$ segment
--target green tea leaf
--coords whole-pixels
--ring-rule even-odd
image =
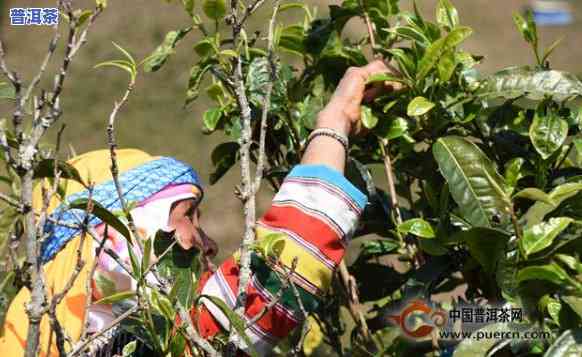
[[[408,82],[399,77],[385,73],[379,73],[377,74],[372,75],[367,79],[366,84],[368,84],[378,82],[397,82],[406,83]]]
[[[503,178],[498,174],[494,165],[489,159],[477,146],[463,138],[454,136],[439,138],[433,146],[433,154],[443,175],[448,183],[452,197],[459,206],[462,216],[474,226],[491,227],[494,216],[499,220],[507,216],[510,209],[510,202],[503,188],[505,186]]]
[[[386,119],[381,121],[375,128],[374,132],[379,136],[386,139],[391,140],[401,137],[408,132],[408,121],[401,117],[394,117],[396,118]]]
[[[548,60],[549,57],[558,46],[564,38],[565,37],[561,37],[556,40],[549,46],[545,49],[544,54],[542,58],[541,62],[544,63]]]
[[[517,281],[520,283],[524,281],[531,280],[543,280],[551,282],[557,285],[560,285],[566,281],[569,275],[560,267],[556,264],[552,263],[547,265],[537,266],[529,266],[522,269],[518,272],[517,277]]]
[[[200,41],[194,45],[194,49],[197,54],[201,57],[215,56],[218,51],[218,48],[217,48],[215,43],[214,38],[205,38]]]
[[[286,27],[281,30],[277,44],[279,48],[300,56],[304,56],[305,50],[304,44],[305,32],[303,25],[292,25]]]
[[[453,74],[457,63],[455,57],[455,51],[450,50],[445,52],[444,52],[438,63],[437,68],[440,80],[443,82],[449,81]]]
[[[81,198],[69,203],[68,206],[71,209],[75,209],[86,210],[90,202],[92,206],[91,214],[96,216],[102,221],[113,228],[123,236],[127,240],[130,245],[132,244],[131,235],[129,230],[125,224],[114,214],[109,211],[98,202],[94,200],[90,200],[86,198]]]
[[[515,158],[508,161],[505,166],[505,172],[504,176],[506,184],[508,190],[508,194],[511,194],[515,189],[519,180],[525,176],[522,172],[522,168],[525,162],[524,158]]]
[[[555,299],[550,298],[548,302],[547,303],[546,308],[551,318],[558,324],[559,324],[560,318],[559,319],[560,312],[562,308],[562,304],[558,301]]]
[[[137,345],[137,341],[135,340],[128,343],[123,347],[122,352],[122,357],[128,357],[132,356],[136,349]]]
[[[582,297],[578,296],[562,296],[562,300],[567,303],[572,310],[581,318],[582,318]]]
[[[564,264],[570,269],[575,271],[579,270],[579,266],[580,264],[578,260],[575,257],[563,254],[555,254],[554,257],[556,259]]]
[[[238,156],[239,144],[236,142],[227,142],[221,144],[214,148],[211,155],[212,162],[214,166],[215,170],[210,176],[210,184],[212,185],[219,181],[226,172],[238,161],[239,155]]]
[[[218,123],[219,122],[221,118],[223,113],[221,109],[222,108],[211,108],[204,112],[203,117],[203,128],[206,133],[211,133],[215,131]]]
[[[190,16],[193,16],[193,11],[195,3],[195,1],[193,0],[182,0],[182,3],[185,10]]]
[[[468,27],[460,27],[457,27],[450,32],[444,37],[431,44],[427,49],[419,63],[417,75],[416,74],[417,80],[423,79],[434,67],[438,62],[443,54],[448,51],[452,50],[472,34],[472,29]]]
[[[65,161],[59,160],[49,159],[45,159],[40,161],[35,169],[34,174],[34,179],[45,178],[53,178],[55,171],[55,162],[57,165],[57,171],[60,172],[60,178],[73,180],[77,182],[86,187],[85,183],[77,169],[73,166]]]
[[[108,61],[100,63],[94,66],[94,68],[109,67],[115,67],[127,72],[130,76],[133,79],[131,80],[135,79],[136,73],[136,69],[134,65],[128,61],[122,60],[111,60],[113,61]]]
[[[377,125],[378,121],[378,118],[372,111],[368,106],[363,105],[360,107],[360,111],[361,121],[365,128],[371,129],[373,128]]]
[[[568,135],[568,123],[551,110],[545,115],[536,114],[529,130],[529,134],[532,142],[537,152],[541,155],[543,159],[547,159],[562,146]]]
[[[105,297],[96,301],[95,304],[112,304],[117,303],[124,300],[132,298],[136,295],[136,292],[132,290],[133,291],[127,291],[121,292],[111,295]]]
[[[152,54],[142,61],[142,63],[146,72],[152,72],[156,71],[163,66],[171,54],[173,54],[176,46],[179,41],[187,34],[192,30],[192,26],[188,28],[183,29],[176,31],[171,31],[167,33],[162,43],[156,48]]]
[[[201,295],[197,298],[199,303],[203,298],[208,300],[225,315],[228,320],[230,325],[244,341],[247,347],[244,351],[254,357],[258,356],[249,337],[245,332],[246,328],[246,324],[244,320],[241,319],[239,315],[234,312],[224,301],[214,296],[206,295]],[[230,327],[224,327],[227,329]]]
[[[272,82],[272,69],[267,57],[256,57],[250,64],[246,77],[249,95],[248,94],[249,101],[259,107],[263,106],[267,92],[268,85]],[[275,112],[285,107],[287,103],[287,81],[290,75],[289,67],[283,66],[276,66],[275,70],[275,74],[276,79],[273,83],[273,87],[271,93],[271,112]]]
[[[440,25],[449,28],[447,29],[452,29],[456,27],[459,23],[459,18],[458,13],[456,9],[449,0],[439,0],[436,10],[436,17],[437,21]]]
[[[505,250],[506,244],[510,237],[507,233],[501,230],[481,227],[475,227],[468,230],[457,233],[452,237],[452,241],[463,241],[468,245],[471,256],[479,262],[486,272],[493,273]]]
[[[398,248],[399,244],[395,241],[386,239],[380,240],[368,240],[363,242],[361,248],[361,255],[365,258],[373,256],[379,256],[388,254]]]
[[[531,44],[537,44],[537,31],[534,24],[532,27],[532,22],[525,20],[522,16],[518,14],[513,15],[514,22],[517,28],[527,42]]]
[[[270,234],[254,243],[254,249],[256,250],[266,259],[269,257],[273,257],[278,258],[282,252],[285,246],[286,235],[282,233],[274,233]]]
[[[424,220],[420,218],[414,218],[404,222],[397,227],[398,231],[399,231],[405,234],[409,233],[417,236],[423,238],[435,238],[435,233],[432,227],[429,223]]]
[[[223,99],[224,93],[224,89],[221,84],[220,82],[219,82],[211,84],[209,87],[206,88],[206,92],[209,97],[213,100],[217,102],[219,102],[222,97]]]
[[[15,99],[15,92],[13,86],[5,82],[0,82],[0,99]]]
[[[199,95],[199,88],[203,78],[207,71],[209,71],[213,64],[207,64],[202,66],[198,65],[195,65],[191,68],[190,75],[186,97],[185,105],[190,103],[196,99]]]
[[[387,53],[391,54],[393,59],[398,63],[398,67],[400,71],[404,76],[406,78],[410,79],[414,78],[414,74],[416,70],[416,64],[413,59],[413,55],[407,52],[403,49],[397,48],[387,49]]]
[[[482,88],[479,92],[479,96],[490,97],[502,97],[511,99],[523,96],[533,100],[542,100],[546,97],[551,97],[557,101],[562,101],[572,97],[578,97],[582,95],[582,83],[575,75],[565,72],[553,70],[542,70],[544,71],[532,70],[527,67],[511,67],[496,73],[485,79],[482,83]]]
[[[520,191],[513,196],[515,198],[526,198],[535,201],[539,201],[544,202],[551,205],[555,205],[556,204],[552,201],[550,196],[544,192],[536,188],[527,188]]]
[[[582,189],[582,183],[566,183],[555,188],[548,194],[554,205],[539,201],[534,204],[526,213],[524,216],[527,222],[526,226],[531,226],[540,222],[544,219],[545,215],[551,212],[559,206],[565,200],[578,194]]]
[[[550,218],[548,222],[543,222],[527,228],[525,229],[523,238],[520,242],[522,249],[526,256],[540,251],[550,246],[555,238],[574,220],[566,217],[558,217],[556,218]]]
[[[397,27],[388,29],[388,31],[404,39],[412,41],[424,47],[428,46],[431,43],[427,36],[416,28],[411,26],[399,26]]]
[[[222,19],[226,13],[226,5],[225,0],[204,0],[202,5],[205,15],[211,19],[216,20]]]
[[[423,115],[427,113],[434,108],[435,104],[423,97],[419,96],[413,99],[408,105],[407,110],[407,115],[412,116],[418,116]]]

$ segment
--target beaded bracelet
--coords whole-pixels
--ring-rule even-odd
[[[348,138],[344,135],[334,129],[328,128],[318,128],[311,132],[308,138],[306,144],[306,148],[314,138],[318,136],[326,136],[335,139],[343,146],[347,156],[348,150]]]

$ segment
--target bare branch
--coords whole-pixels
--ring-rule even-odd
[[[86,350],[89,345],[110,330],[120,324],[120,323],[131,315],[139,310],[139,306],[135,305],[123,313],[115,319],[109,323],[106,327],[99,331],[89,336],[87,339],[78,341],[67,355],[68,357],[72,357],[78,355],[82,352]]]
[[[245,10],[245,12],[240,20],[237,24],[240,30],[244,25],[248,19],[265,1],[266,0],[255,0],[253,3],[249,4]]]
[[[21,99],[20,106],[24,107],[30,96],[39,84],[42,77],[57,47],[57,44],[60,37],[60,33],[57,24],[54,27],[54,33],[53,37],[49,43],[48,51],[41,65],[37,74],[31,82],[27,88],[24,95]]]
[[[274,83],[277,79],[277,72],[274,54],[274,36],[276,19],[280,4],[280,0],[275,0],[273,13],[269,24],[267,56],[269,64],[270,74],[270,79],[267,85],[263,106],[260,130],[259,153],[255,177],[255,181],[253,187],[253,196],[259,191],[263,176],[265,161],[265,146],[267,127],[267,122],[271,101],[271,99]]]
[[[51,323],[51,328],[55,333],[57,348],[61,357],[66,355],[65,344],[66,339],[70,341],[70,337],[66,336],[66,332],[60,324],[56,315],[56,309],[63,299],[73,286],[85,264],[85,263],[82,257],[83,248],[87,233],[87,228],[89,225],[89,220],[93,207],[91,203],[92,201],[92,188],[89,189],[89,203],[86,209],[83,221],[83,228],[79,242],[79,246],[76,251],[76,263],[74,269],[62,290],[54,295],[52,297],[48,312]]]
[[[339,275],[346,292],[348,303],[348,307],[351,315],[354,321],[358,326],[364,339],[368,340],[370,336],[366,321],[360,309],[360,303],[356,285],[356,281],[354,277],[349,274],[347,267],[344,261],[341,261],[339,268]]]
[[[310,329],[307,318],[308,314],[300,297],[299,292],[292,280],[291,282],[291,287],[293,291],[296,300],[302,313],[303,317],[303,323],[301,335],[300,339],[295,347],[292,351],[292,355],[297,355],[301,350],[304,343],[306,337]],[[296,264],[296,257],[293,264]]]
[[[13,113],[13,123],[17,140],[19,144],[22,142],[22,128],[23,112],[21,102],[21,96],[22,84],[20,79],[17,73],[9,69],[6,63],[5,59],[5,55],[4,44],[0,39],[0,70],[4,75],[11,83],[14,89],[15,93],[15,99],[16,105],[15,109]]]
[[[3,201],[13,207],[17,209],[15,210],[21,211],[23,210],[22,205],[18,201],[7,195],[1,192],[0,193],[0,200]]]
[[[239,148],[241,167],[241,196],[245,220],[245,230],[241,245],[239,282],[235,312],[244,317],[247,295],[247,287],[250,279],[251,271],[250,267],[251,255],[250,248],[255,239],[256,204],[255,195],[259,185],[254,182],[251,176],[250,159],[250,148],[252,141],[251,112],[246,92],[242,66],[243,60],[239,54],[234,60],[234,66],[233,79],[237,103],[241,113],[242,131],[239,141],[240,149]],[[233,43],[236,45],[239,39],[240,32],[247,18],[262,4],[264,0],[257,0],[247,8],[240,22],[238,18],[237,1],[231,0],[231,19]],[[270,83],[269,95],[265,102],[263,117],[261,125],[263,148],[265,139],[264,134],[270,101],[270,93],[272,89],[272,83]],[[227,351],[228,356],[234,354],[233,345],[240,346],[240,338],[232,328],[229,338],[229,347]],[[273,14],[273,19],[276,15],[278,10],[278,2],[277,1]],[[273,34],[269,34],[271,51],[272,49]],[[263,164],[262,163],[259,171],[262,177]],[[272,18],[270,30],[274,28]]]
[[[137,242],[140,252],[143,252],[143,247],[132,217],[123,194],[123,189],[119,180],[119,173],[117,161],[117,155],[116,150],[117,146],[115,138],[115,123],[117,115],[120,109],[127,103],[129,96],[133,90],[135,83],[135,77],[131,75],[130,81],[123,96],[120,101],[114,103],[114,107],[110,115],[107,129],[108,147],[109,145],[111,164],[110,169],[112,177],[122,209],[128,221],[128,225]]]
[[[276,294],[262,309],[262,310],[247,322],[246,327],[247,328],[251,326],[257,322],[270,310],[279,302],[283,295],[283,293],[290,287],[292,277],[295,272],[297,264],[298,258],[296,257],[292,260],[292,265],[288,272],[286,273],[281,282],[281,286],[279,290]]]
[[[380,147],[382,155],[384,159],[384,163],[385,171],[388,183],[388,186],[391,202],[395,216],[396,224],[400,224],[403,222],[401,214],[395,186],[395,182],[391,159],[389,155],[389,141],[386,139],[382,139],[380,143]]]
[[[105,226],[105,230],[104,237],[101,241],[96,251],[95,257],[91,267],[89,273],[86,283],[86,288],[87,294],[86,298],[84,311],[85,311],[81,334],[80,335],[80,340],[86,339],[89,325],[88,315],[89,315],[88,311],[92,303],[93,295],[93,284],[92,284],[94,277],[99,261],[99,259],[105,247],[106,240],[108,230],[108,226]]]

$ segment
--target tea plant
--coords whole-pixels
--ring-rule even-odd
[[[375,311],[367,311],[364,320],[353,314],[357,326],[348,345],[340,343],[339,336],[346,332],[346,324],[340,320],[340,307],[351,308],[352,301],[343,294],[332,294],[315,317],[323,331],[324,340],[339,353],[385,354],[402,355],[416,347],[402,338],[387,337],[386,313],[411,296],[428,298],[442,289],[443,282],[468,285],[465,297],[472,302],[485,300],[491,304],[507,303],[525,310],[525,326],[551,332],[552,339],[525,343],[461,341],[454,356],[484,355],[505,349],[515,355],[533,354],[564,355],[582,348],[576,341],[581,332],[582,302],[580,219],[582,180],[580,128],[582,114],[575,99],[582,94],[582,83],[572,74],[552,69],[548,59],[557,43],[544,50],[540,48],[536,26],[531,16],[514,15],[515,24],[534,54],[535,63],[508,68],[486,77],[478,73],[477,66],[484,58],[462,50],[462,42],[472,34],[472,29],[462,25],[457,11],[448,0],[438,1],[434,23],[418,11],[415,3],[412,12],[402,11],[397,0],[367,1],[346,0],[340,5],[330,5],[329,17],[317,18],[314,11],[302,3],[283,3],[278,12],[303,12],[304,20],[293,24],[278,22],[273,35],[274,52],[268,50],[264,33],[248,34],[242,30],[237,42],[220,30],[232,21],[222,1],[203,1],[204,18],[196,14],[191,2],[184,2],[193,20],[191,29],[170,32],[150,60],[149,70],[156,70],[164,63],[186,31],[196,30],[205,36],[193,46],[198,58],[190,71],[186,106],[198,97],[206,77],[211,84],[204,89],[216,105],[206,111],[200,121],[205,133],[224,132],[229,139],[212,150],[211,159],[215,166],[210,183],[218,181],[240,159],[241,125],[241,106],[230,78],[239,57],[250,110],[252,135],[251,158],[256,164],[260,151],[261,118],[266,115],[266,163],[264,177],[276,190],[287,172],[298,163],[315,118],[345,71],[351,66],[362,66],[370,60],[366,53],[393,63],[397,74],[371,77],[370,87],[389,81],[402,83],[402,89],[382,96],[362,107],[361,120],[368,134],[351,139],[349,177],[368,193],[371,203],[364,215],[358,235],[374,233],[382,237],[364,241],[359,258],[349,269],[357,281],[361,302],[374,302]],[[353,18],[360,18],[369,30],[366,37],[353,41],[343,35],[344,25]],[[396,253],[409,267],[403,274],[376,262],[379,256]],[[385,167],[388,184],[386,191],[376,187],[368,171],[379,164]],[[503,322],[484,328],[515,327]],[[264,107],[267,90],[271,95],[268,110]],[[456,270],[463,276],[459,281],[451,279]],[[424,352],[438,348],[438,341]]]

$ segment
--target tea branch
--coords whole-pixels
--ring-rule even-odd
[[[251,273],[250,264],[251,253],[250,248],[255,238],[256,205],[255,198],[263,175],[267,121],[276,68],[273,52],[273,45],[275,21],[280,3],[276,1],[269,26],[268,43],[268,58],[270,69],[270,77],[263,105],[263,111],[261,121],[260,146],[259,159],[254,180],[251,176],[251,170],[250,149],[252,141],[251,110],[246,92],[246,88],[242,65],[243,60],[241,54],[234,58],[234,70],[232,76],[237,103],[241,113],[242,133],[239,141],[240,149],[239,148],[241,167],[241,186],[240,197],[244,205],[245,229],[241,247],[239,282],[235,312],[241,316],[245,314],[247,288]],[[233,45],[238,43],[240,34],[249,16],[265,1],[258,0],[248,7],[240,20],[236,1],[231,1],[231,14],[229,19],[232,29]],[[229,338],[229,345],[239,345],[239,337],[232,328]],[[228,348],[229,352],[234,352],[232,348]]]
[[[39,258],[39,248],[43,238],[42,226],[47,216],[46,211],[48,207],[44,205],[38,222],[32,206],[34,171],[37,161],[38,143],[45,133],[61,117],[60,97],[71,60],[86,40],[90,26],[101,12],[102,6],[97,6],[80,38],[75,37],[79,28],[69,2],[58,1],[57,6],[68,15],[70,21],[65,53],[60,69],[55,78],[52,91],[48,93],[41,91],[40,95],[32,97],[32,127],[27,135],[23,134],[25,130],[24,120],[26,115],[24,107],[38,86],[55,51],[59,38],[58,25],[54,27],[54,33],[47,52],[36,75],[22,95],[22,83],[19,75],[8,68],[5,58],[4,44],[0,40],[0,71],[10,82],[14,90],[15,104],[12,121],[17,147],[15,157],[8,145],[4,129],[0,135],[0,141],[6,161],[17,174],[20,182],[20,192],[19,203],[24,220],[25,242],[25,269],[29,278],[29,286],[31,296],[26,308],[29,324],[26,340],[25,356],[34,356],[38,355],[41,319],[50,309],[43,273],[43,263]],[[60,348],[63,338],[55,316],[51,311],[53,325]]]

